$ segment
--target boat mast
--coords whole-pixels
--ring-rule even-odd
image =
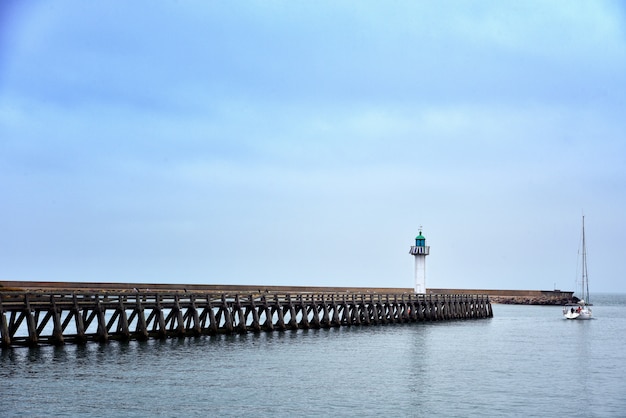
[[[587,305],[590,303],[589,298],[588,280],[587,273],[586,248],[585,236],[584,219],[584,214],[582,220],[582,297]]]

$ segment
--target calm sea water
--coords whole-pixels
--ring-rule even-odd
[[[495,318],[484,320],[360,327],[236,336],[202,337],[191,339],[34,348],[17,348],[0,352],[0,416],[13,417],[51,416],[239,416],[372,416],[376,415],[469,417],[474,416],[560,416],[575,413],[591,417],[624,417],[626,411],[626,295],[593,295],[595,319],[590,321],[569,321],[561,319],[561,307],[493,305]]]

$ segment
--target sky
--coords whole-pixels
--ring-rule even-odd
[[[431,251],[426,260],[426,286],[435,288],[576,290],[582,219],[585,215],[590,290],[594,292],[626,292],[626,96],[626,8],[621,1],[403,1],[132,1],[83,2],[78,0],[34,1],[4,0],[0,5],[0,280],[320,286],[414,287],[414,259],[408,252],[421,227]]]

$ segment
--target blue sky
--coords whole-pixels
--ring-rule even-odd
[[[84,281],[413,287],[413,261],[408,251],[421,224],[431,250],[427,263],[427,287],[575,290],[581,214],[586,215],[591,291],[626,291],[626,122],[626,10],[619,1],[392,1],[247,1],[23,2],[9,0],[0,9],[0,280]]]

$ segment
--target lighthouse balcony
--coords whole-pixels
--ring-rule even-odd
[[[410,254],[415,255],[429,255],[429,246],[412,246],[410,250]]]

